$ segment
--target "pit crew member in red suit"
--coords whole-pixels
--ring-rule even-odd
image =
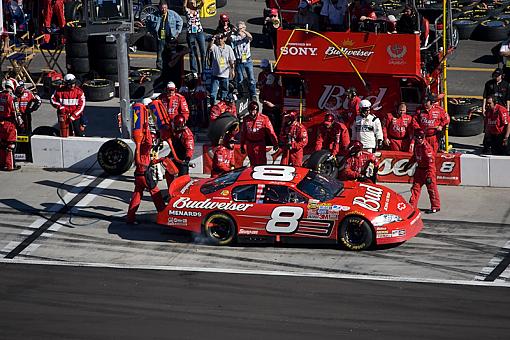
[[[61,137],[68,137],[69,135],[80,136],[84,136],[84,132],[80,126],[85,106],[85,98],[84,93],[81,88],[76,85],[76,77],[72,74],[67,74],[64,78],[64,82],[65,86],[56,90],[51,97],[50,103],[57,109],[58,118],[60,123]],[[69,126],[66,132],[66,126]]]
[[[22,118],[24,123],[24,126],[21,132],[27,133],[28,134],[32,132],[31,120],[31,113],[37,110],[41,106],[42,102],[40,97],[29,90],[25,88],[24,82],[20,81],[14,92],[16,97],[15,102],[16,109],[20,112]]]
[[[43,0],[43,11],[42,9],[43,17],[43,25],[46,30],[49,31],[53,15],[55,14],[57,19],[57,23],[58,27],[62,29],[66,24],[64,12],[64,4],[65,0]]]
[[[413,133],[413,118],[407,112],[407,107],[405,103],[401,103],[395,113],[388,113],[383,123],[383,132],[384,144],[387,149],[395,151],[411,152],[413,151],[414,143],[412,135]]]
[[[235,99],[234,94],[229,93],[225,98],[225,99],[220,101],[211,107],[210,112],[210,122],[214,121],[215,120],[225,112],[229,112],[232,116],[237,117],[237,111],[235,103]]]
[[[188,105],[184,96],[176,92],[176,84],[172,82],[168,82],[167,87],[167,92],[160,95],[157,99],[162,101],[166,109],[171,120],[179,114],[183,115],[187,122],[189,118],[189,110]]]
[[[13,154],[16,146],[17,135],[17,131],[16,127],[23,127],[23,121],[20,115],[17,111],[14,104],[14,98],[13,94],[14,88],[14,84],[10,79],[3,82],[4,89],[0,94],[0,170],[7,171],[11,171],[19,169],[20,167],[15,165]]]
[[[335,122],[334,114],[328,112],[325,114],[324,121],[318,128],[316,142],[315,140],[314,152],[323,149],[329,150],[332,154],[332,156],[341,155],[345,155],[350,142],[349,131],[343,122]]]
[[[295,111],[289,111],[284,117],[284,125],[281,130],[279,138],[280,144],[283,152],[281,162],[282,165],[302,166],[303,160],[303,150],[308,142],[308,136],[306,128],[297,119],[299,114]]]
[[[232,136],[228,138],[224,139],[223,143],[216,148],[214,152],[213,161],[212,159],[211,177],[216,177],[234,169],[235,165],[234,150],[235,140]]]
[[[347,127],[350,128],[360,112],[360,108],[361,98],[357,95],[357,91],[355,87],[350,87],[346,92],[347,99],[348,101],[348,105],[347,109],[342,111],[341,118]]]
[[[413,183],[411,189],[411,193],[410,204],[416,209],[421,193],[422,186],[426,185],[431,204],[430,214],[440,211],[440,200],[437,185],[437,181],[435,165],[435,157],[436,153],[431,146],[426,140],[426,134],[421,130],[416,130],[414,133],[415,141],[414,154],[404,168],[406,172],[414,163],[418,163],[413,178]]]
[[[375,180],[378,168],[378,161],[373,153],[363,150],[363,145],[360,141],[354,140],[349,143],[347,156],[341,161],[340,168],[339,179],[344,180],[370,181],[375,183]]]
[[[269,138],[273,146],[274,151],[278,151],[278,140],[270,120],[267,116],[259,112],[259,104],[255,101],[251,101],[248,106],[248,110],[249,114],[244,119],[241,127],[240,148],[243,154],[247,152],[251,166],[254,166],[267,164],[266,151],[266,137]]]
[[[139,206],[145,189],[148,189],[152,198],[154,204],[158,212],[164,210],[165,206],[161,193],[157,186],[153,189],[149,189],[145,176],[145,172],[150,164],[151,162],[151,152],[153,144],[153,139],[149,127],[148,114],[148,110],[145,108],[140,111],[141,116],[137,118],[141,121],[141,129],[142,134],[139,136],[133,134],[135,145],[135,174],[135,188],[129,205],[126,222],[132,225],[136,220],[136,212]]]
[[[485,127],[484,146],[483,153],[492,153],[498,155],[505,155],[505,148],[508,144],[508,140],[510,133],[509,115],[507,109],[503,106],[499,104],[496,104],[494,96],[488,96],[486,100],[485,119],[484,125]]]
[[[186,123],[184,116],[179,114],[173,118],[172,136],[171,141],[176,154],[176,158],[174,161],[178,169],[178,176],[181,176],[189,174],[189,164],[194,152],[194,137],[192,131],[185,125]],[[165,171],[165,178],[169,187],[175,176]]]
[[[428,95],[424,99],[422,108],[418,110],[414,118],[414,122],[413,124],[415,129],[420,129],[424,131],[427,141],[433,149],[436,154],[439,150],[439,138],[442,134],[445,128],[449,123],[450,119],[448,115],[441,106],[435,103],[436,99],[432,96]]]

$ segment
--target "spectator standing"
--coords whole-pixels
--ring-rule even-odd
[[[425,134],[428,143],[436,153],[440,150],[439,141],[443,133],[445,128],[449,123],[450,120],[448,115],[441,106],[437,105],[435,96],[428,95],[423,98],[423,107],[417,110],[416,114],[414,117],[413,128],[423,130]]]
[[[375,184],[378,166],[378,161],[374,154],[363,150],[363,145],[360,141],[354,140],[349,143],[347,150],[347,154],[345,158],[343,158],[339,166],[340,170],[339,175],[339,180],[352,180],[364,182],[368,180]]]
[[[243,154],[247,153],[252,167],[259,165],[267,164],[266,151],[266,139],[270,140],[273,146],[274,151],[278,151],[278,140],[270,120],[267,116],[259,112],[259,104],[253,100],[248,106],[248,114],[243,121],[241,126],[240,149]]]
[[[260,65],[259,66],[261,69],[258,76],[257,81],[257,88],[259,89],[266,84],[267,76],[272,73],[271,72],[271,67],[270,63],[268,59],[261,59]]]
[[[226,38],[227,36],[227,40],[230,44],[229,36],[236,30],[236,28],[231,22],[229,17],[226,13],[222,13],[219,18],[218,25],[214,33],[216,35],[224,35]]]
[[[232,136],[228,138],[223,140],[222,144],[215,148],[213,159],[212,162],[211,173],[211,177],[216,177],[232,170],[235,168],[234,148],[235,144],[235,140]]]
[[[396,29],[398,33],[410,34],[414,34],[419,32],[418,27],[419,15],[416,14],[413,8],[409,5],[405,5],[404,9],[400,18],[397,22]]]
[[[506,154],[505,149],[508,145],[508,139],[510,135],[510,127],[508,114],[508,110],[503,106],[498,103],[497,105],[493,96],[488,96],[486,100],[485,118],[484,127],[485,125],[484,147],[482,153],[487,154],[503,155]]]
[[[183,19],[175,12],[168,9],[167,1],[161,0],[159,6],[159,12],[149,15],[146,22],[149,31],[153,33],[157,39],[157,53],[156,66],[159,70],[163,68],[163,54],[167,48],[167,44],[171,44],[172,42],[177,40],[177,38],[181,31],[183,26]]]
[[[483,95],[483,106],[482,110],[484,111],[486,107],[486,100],[488,96],[492,96],[495,101],[495,103],[504,106],[508,110],[510,110],[510,86],[508,82],[503,79],[503,72],[500,68],[496,68],[492,74],[492,79],[491,79],[485,83]]]
[[[503,41],[500,48],[499,53],[503,60],[503,68],[504,78],[506,81],[510,81],[510,33],[509,36],[507,40]]]
[[[367,20],[376,20],[377,16],[373,8],[364,0],[355,0],[349,5],[350,27],[351,31],[358,31],[358,27],[360,22]]]
[[[276,47],[277,43],[277,31],[281,28],[281,24],[278,9],[274,8],[271,8],[269,16],[265,18],[263,29],[263,34],[266,35],[269,41],[271,47],[274,51],[276,57],[277,55]]]
[[[395,113],[388,113],[384,122],[383,128],[384,144],[389,150],[395,151],[412,152],[414,146],[413,135],[413,119],[407,112],[407,107],[405,103],[401,103]]]
[[[330,151],[333,157],[337,155],[345,155],[350,141],[348,128],[341,122],[335,122],[334,114],[328,112],[325,115],[323,124],[318,127],[317,136],[314,147],[314,151],[325,149]]]
[[[28,134],[32,133],[32,112],[36,111],[40,107],[42,103],[41,98],[30,90],[26,89],[23,81],[20,81],[14,92],[15,96],[15,105],[17,110],[21,115],[21,117],[24,123],[21,132]]]
[[[199,71],[198,66],[198,57],[200,60],[200,73],[205,69],[205,55],[206,53],[205,36],[201,22],[200,15],[200,9],[203,5],[203,2],[194,5],[192,2],[188,2],[185,8],[187,21],[187,42],[190,52],[190,69],[194,74],[198,74]],[[199,55],[197,55],[197,47],[199,51]]]
[[[51,33],[51,23],[54,14],[57,19],[57,24],[60,29],[62,29],[65,27],[66,23],[64,12],[64,0],[43,0],[43,7],[42,11],[43,15],[43,25],[47,33]]]
[[[244,21],[239,21],[237,29],[231,36],[231,43],[236,59],[236,82],[239,93],[242,93],[242,82],[245,77],[245,73],[249,83],[249,94],[252,101],[256,100],[256,84],[253,67],[253,64],[251,56],[251,48],[250,44],[253,39],[252,35],[246,30],[246,25]]]
[[[216,104],[217,101],[225,96],[228,91],[229,85],[229,79],[233,79],[235,76],[235,56],[232,48],[226,44],[226,35],[222,34],[214,37],[210,46],[210,53],[212,68],[212,82],[211,97],[212,105]]]
[[[382,145],[383,137],[381,122],[376,116],[371,113],[371,102],[365,99],[360,102],[360,115],[356,117],[352,126],[352,140],[356,140],[361,142],[364,149],[370,152],[373,152]]]
[[[437,185],[437,181],[435,159],[436,154],[432,146],[425,140],[425,134],[423,130],[416,130],[414,135],[415,141],[414,153],[410,160],[404,167],[404,171],[408,170],[417,162],[417,166],[413,178],[413,183],[411,189],[411,193],[410,204],[415,208],[417,208],[421,192],[422,186],[426,185],[431,204],[431,208],[429,213],[435,213],[440,211],[440,200]]]
[[[346,11],[347,13],[347,0],[323,0],[323,5],[320,14],[322,17],[324,22],[325,30],[330,31],[345,31],[345,24],[344,26]]]
[[[307,0],[301,0],[298,6],[298,11],[294,17],[294,23],[300,26],[304,26],[308,25],[308,29],[316,31],[319,31],[320,29],[319,25],[320,19],[319,15],[313,11],[311,6]]]
[[[64,81],[64,86],[56,90],[51,97],[50,102],[53,107],[57,108],[57,112],[60,128],[60,137],[67,137],[70,135],[83,137],[85,128],[85,119],[83,115],[86,102],[83,90],[76,84],[76,77],[72,74],[65,74]]]
[[[20,167],[15,164],[14,155],[14,151],[16,147],[17,135],[17,131],[16,127],[22,127],[23,122],[19,113],[16,109],[14,103],[14,98],[13,94],[14,86],[13,81],[7,80],[3,82],[4,90],[0,94],[0,170],[5,171],[11,171],[18,170]]]
[[[299,114],[295,111],[289,111],[284,117],[284,125],[280,133],[279,139],[282,150],[281,164],[284,165],[302,166],[303,160],[303,150],[308,142],[308,136],[306,128],[297,119]]]
[[[189,118],[190,114],[188,105],[185,97],[176,91],[176,86],[174,82],[168,82],[166,89],[166,92],[161,94],[157,99],[161,100],[168,114],[168,117],[171,122],[179,114],[183,115],[186,122]]]

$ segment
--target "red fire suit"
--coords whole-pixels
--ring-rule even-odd
[[[162,93],[157,99],[162,101],[166,109],[171,121],[179,113],[183,115],[187,122],[190,114],[189,110],[188,105],[184,96],[176,92],[172,97],[169,93]]]
[[[351,99],[348,99],[348,105],[347,109],[342,112],[341,117],[347,127],[350,128],[355,120],[357,115],[359,115],[359,105],[361,101],[360,97],[357,96]]]
[[[334,157],[338,154],[344,155],[346,151],[350,141],[349,132],[347,128],[343,123],[339,122],[334,122],[330,128],[328,128],[322,124],[318,127],[316,142],[315,141],[314,151],[318,151],[322,149],[326,149],[330,151]]]
[[[282,150],[283,151],[281,160],[281,164],[285,165],[302,166],[303,160],[303,148],[307,145],[308,141],[308,136],[306,128],[302,124],[295,120],[290,126],[286,125],[282,128],[280,135],[280,142],[283,143]]]
[[[410,204],[416,208],[421,194],[421,189],[423,185],[426,185],[431,204],[431,209],[440,209],[440,200],[438,191],[435,164],[435,152],[430,144],[426,141],[422,144],[416,144],[414,148],[414,153],[409,162],[412,163],[417,162],[417,167],[414,174],[411,192]]]
[[[79,127],[81,118],[85,107],[85,98],[84,93],[80,87],[77,86],[73,87],[65,87],[57,89],[51,97],[51,103],[57,110],[61,133],[61,137],[69,137],[69,128],[66,132],[66,127],[71,127],[74,135],[81,136],[82,134]]]
[[[184,129],[180,131],[173,131],[171,140],[177,157],[184,163],[175,162],[179,172],[178,176],[188,175],[189,171],[189,162],[193,156],[194,150],[194,137],[192,131],[188,127],[184,127]],[[174,178],[174,175],[169,173],[170,172],[165,172],[165,177],[168,187],[169,187]]]
[[[16,97],[15,101],[15,105],[17,109],[21,114],[24,124],[24,130],[28,133],[32,132],[31,123],[31,113],[39,108],[41,104],[41,100],[39,96],[32,94],[34,93],[26,88],[20,95]]]
[[[388,113],[384,121],[383,130],[383,136],[384,140],[388,139],[390,141],[389,150],[397,151],[410,152],[410,145],[414,143],[413,138],[413,117],[407,114],[403,114],[399,117],[390,113]]]
[[[509,116],[508,111],[503,105],[496,104],[494,108],[495,109],[487,108],[485,112],[484,124],[485,128],[484,145],[484,151],[490,149],[493,154],[505,154],[505,149],[503,145],[503,140],[506,132],[508,128],[509,120]]]
[[[376,157],[372,152],[362,151],[358,154],[346,156],[344,161],[345,165],[339,174],[339,180],[363,180],[367,175],[367,169],[370,165],[372,163],[374,167],[374,172],[378,167],[378,161]]]
[[[431,145],[435,153],[437,153],[439,149],[439,143],[437,135],[438,131],[437,129],[440,125],[443,129],[449,124],[450,119],[448,115],[443,108],[434,103],[429,111],[424,108],[417,110],[417,115],[413,118],[415,119],[413,124],[415,129],[418,128],[422,129],[425,133],[427,142]]]
[[[0,92],[0,170],[13,170],[15,165],[13,154],[15,149],[17,137],[16,123],[15,117],[16,113],[13,96],[7,91]]]
[[[237,112],[235,103],[227,103],[224,101],[219,101],[219,102],[211,107],[210,112],[210,122],[216,120],[219,116],[225,112],[229,112],[231,114],[235,117],[237,117]]]
[[[43,11],[42,9],[43,17],[43,26],[47,28],[51,27],[51,22],[54,13],[56,15],[58,27],[63,28],[66,24],[64,12],[64,0],[43,0]]]
[[[241,140],[240,138],[241,149],[246,149],[251,166],[254,166],[267,164],[266,151],[266,137],[269,138],[274,146],[278,145],[278,141],[272,125],[268,117],[264,114],[258,113],[256,117],[254,118],[250,115],[244,119],[241,128]]]
[[[140,204],[143,193],[148,187],[145,177],[145,171],[150,164],[150,155],[152,147],[152,137],[149,131],[147,131],[142,141],[136,144],[135,157],[135,188],[129,205],[127,217],[127,223],[135,223],[135,214]],[[155,206],[158,212],[164,210],[165,206],[161,193],[157,185],[154,189],[150,189],[149,191]]]
[[[224,145],[220,145],[215,149],[213,158],[212,163],[211,173],[211,177],[216,177],[231,170],[235,167],[234,150],[229,148]]]

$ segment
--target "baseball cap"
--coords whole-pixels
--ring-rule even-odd
[[[493,71],[492,75],[493,77],[503,75],[503,72],[501,68],[497,68]]]
[[[278,16],[278,9],[276,8],[271,8],[270,13],[270,15],[273,15]]]

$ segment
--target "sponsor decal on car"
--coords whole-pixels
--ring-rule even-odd
[[[406,204],[402,202],[399,202],[397,205],[397,209],[400,211],[404,210],[406,208]]]
[[[395,229],[397,230],[393,230],[391,234],[391,237],[401,237],[406,235],[406,231],[402,229]]]
[[[358,205],[364,208],[375,212],[380,211],[381,206],[381,202],[383,191],[383,189],[369,185],[364,183],[360,183],[360,187],[366,188],[365,194],[363,197],[359,196],[355,197],[352,204]]]
[[[171,226],[180,226],[187,225],[187,219],[184,218],[180,219],[182,218],[169,217],[168,220],[167,224]]]
[[[168,211],[169,215],[178,216],[199,217],[201,217],[201,212],[191,211],[184,211],[174,210],[170,210]]]
[[[212,202],[209,198],[205,200],[201,201],[195,201],[188,197],[181,197],[173,203],[172,207],[176,209],[202,209],[211,210],[215,209],[231,211],[245,211],[251,207],[253,207],[253,204],[240,203],[236,203],[232,201],[226,202]]]
[[[197,180],[193,179],[191,180],[184,186],[183,187],[180,191],[181,195],[182,194],[186,193],[195,182],[197,182]]]
[[[257,230],[252,230],[240,228],[238,233],[239,235],[243,234],[241,235],[258,235],[259,233],[259,231]]]
[[[387,211],[389,206],[390,198],[391,195],[389,191],[386,196],[384,208],[385,211]]]
[[[228,190],[222,190],[220,193],[220,195],[224,196],[228,196],[230,193],[230,191]]]
[[[333,205],[331,209],[332,211],[336,212],[345,211],[349,211],[350,209],[350,207],[349,206],[337,205]]]

